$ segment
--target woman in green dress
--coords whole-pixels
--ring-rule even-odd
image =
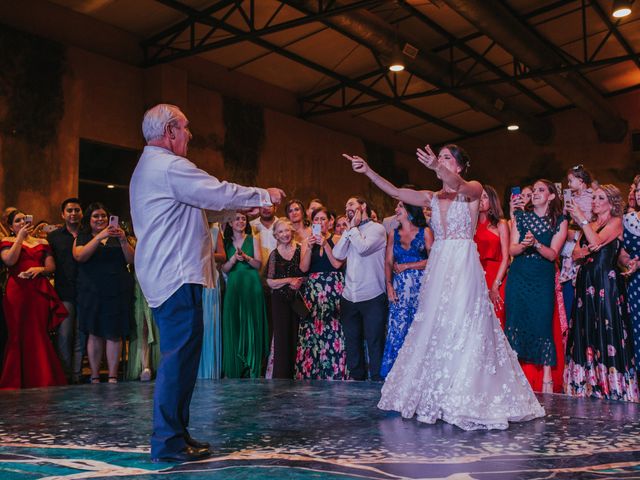
[[[268,329],[265,304],[259,272],[261,264],[261,252],[259,242],[253,235],[245,214],[237,212],[232,222],[225,227],[224,236],[224,244],[227,260],[221,267],[222,271],[227,274],[226,289],[224,294],[222,332],[223,342],[222,373],[226,378],[241,378],[245,377],[256,378],[261,375],[263,362],[268,352]]]

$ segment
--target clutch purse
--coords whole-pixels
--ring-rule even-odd
[[[300,292],[296,292],[296,294],[291,304],[291,306],[296,315],[302,319],[304,319],[310,315],[310,311],[303,299]]]

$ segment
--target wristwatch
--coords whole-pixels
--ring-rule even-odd
[[[584,219],[581,222],[580,220],[580,224],[583,226],[585,226],[589,224],[588,220]]]

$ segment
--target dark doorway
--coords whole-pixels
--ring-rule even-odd
[[[79,147],[79,195],[84,207],[93,202],[101,202],[109,209],[111,214],[118,215],[125,227],[130,225],[130,213],[128,185],[140,155],[139,151],[103,144],[81,139]]]

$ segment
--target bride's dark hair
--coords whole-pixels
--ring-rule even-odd
[[[465,179],[470,167],[470,158],[466,151],[461,147],[454,144],[449,144],[444,146],[443,146],[441,150],[445,148],[449,150],[452,155],[455,159],[457,164],[461,169],[460,176]]]

